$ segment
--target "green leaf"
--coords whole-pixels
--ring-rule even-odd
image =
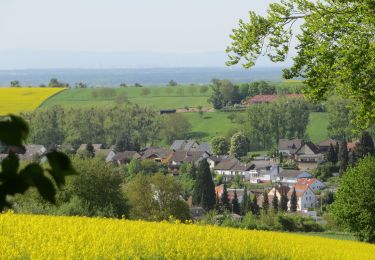
[[[60,187],[65,184],[65,176],[72,175],[76,174],[76,171],[74,169],[68,156],[63,153],[55,151],[47,154],[46,157],[48,158],[49,164],[51,168],[49,172],[52,176],[58,186],[59,187]]]
[[[19,159],[17,155],[12,152],[10,152],[8,156],[3,160],[1,164],[2,168],[2,172],[0,172],[0,179],[8,178],[9,176],[17,174],[17,173],[19,166]]]
[[[52,203],[55,203],[55,197],[56,191],[54,186],[51,180],[44,175],[44,170],[39,164],[33,163],[31,164],[30,164],[24,169],[20,172],[20,176],[24,182],[28,184],[30,186],[35,186],[38,190],[38,191],[43,198]]]
[[[0,141],[8,145],[12,145],[16,146],[23,147],[23,143],[26,139],[29,133],[29,128],[25,120],[24,120],[20,117],[13,115],[8,115],[9,119],[7,120],[0,121]]]

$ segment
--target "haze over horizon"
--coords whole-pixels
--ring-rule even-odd
[[[196,0],[184,1],[162,0],[158,1],[146,0],[127,0],[123,1],[115,0],[83,0],[79,1],[69,0],[62,1],[54,0],[5,0],[0,2],[0,33],[3,39],[0,43],[0,69],[38,69],[61,68],[149,68],[172,67],[224,67],[226,59],[225,49],[230,43],[229,35],[232,29],[236,27],[239,19],[247,19],[249,9],[263,14],[267,7],[273,0],[258,1],[236,0],[208,0],[202,1]],[[265,59],[261,59],[256,67],[283,66],[286,64],[274,64]]]

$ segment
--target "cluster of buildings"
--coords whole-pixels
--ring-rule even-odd
[[[318,191],[325,188],[325,184],[319,180],[313,177],[309,171],[318,167],[318,165],[325,161],[325,154],[331,145],[335,146],[337,142],[330,139],[317,144],[299,139],[280,139],[278,145],[278,151],[283,157],[285,161],[290,161],[294,162],[296,169],[283,168],[280,164],[280,159],[266,156],[260,156],[252,158],[248,163],[244,163],[239,160],[228,155],[224,155],[216,156],[212,155],[211,146],[207,143],[200,143],[195,140],[175,140],[169,148],[155,147],[148,147],[141,151],[128,151],[116,152],[114,147],[107,149],[101,144],[93,144],[95,156],[101,156],[106,162],[120,165],[127,164],[133,159],[146,160],[152,160],[167,166],[168,170],[171,175],[178,175],[180,166],[186,163],[198,164],[202,160],[206,159],[211,170],[215,175],[222,175],[224,180],[230,181],[234,178],[240,178],[245,182],[249,182],[255,184],[265,184],[266,187],[274,187],[268,193],[270,202],[275,194],[280,199],[283,192],[290,198],[294,188],[297,194],[298,202],[297,210],[303,211],[316,206]],[[20,160],[29,160],[42,159],[47,150],[43,145],[26,145],[25,150],[12,150],[19,154]],[[76,152],[78,153],[87,150],[87,144],[82,144]],[[243,190],[237,188],[236,192],[241,202]],[[222,191],[222,186],[218,186],[216,191],[220,195]],[[229,196],[233,196],[234,190],[228,189]],[[6,154],[0,154],[0,161],[8,155]],[[262,191],[252,190],[251,192],[257,195]],[[262,196],[257,196],[261,205]]]

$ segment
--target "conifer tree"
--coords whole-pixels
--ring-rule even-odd
[[[199,164],[197,172],[197,179],[195,183],[193,194],[193,203],[202,206],[205,210],[210,210],[214,209],[215,205],[215,188],[212,177],[207,160],[202,160]]]
[[[245,216],[248,211],[249,209],[249,203],[247,191],[247,187],[245,185],[244,191],[243,198],[241,202],[241,215]]]
[[[255,194],[253,197],[251,208],[253,215],[258,215],[260,214],[260,210],[257,202],[257,197]]]
[[[240,207],[238,199],[236,189],[234,192],[234,196],[232,200],[232,213],[234,213],[239,215],[241,213],[240,211]]]
[[[286,212],[288,209],[288,200],[286,192],[284,192],[282,191],[280,202],[280,210],[284,212]]]
[[[358,145],[357,144],[356,150],[357,158],[363,158],[368,155],[374,156],[375,154],[375,149],[373,140],[371,136],[367,131],[363,131]]]
[[[272,201],[272,205],[274,212],[276,212],[277,214],[278,210],[278,203],[279,205],[278,200],[278,198],[276,194],[276,186],[275,189],[274,195]]]
[[[297,197],[295,187],[293,187],[293,191],[291,196],[290,207],[290,211],[292,212],[296,212],[297,210]]]
[[[189,171],[189,173],[192,179],[195,180],[197,176],[197,169],[194,163],[193,162]]]
[[[348,166],[349,162],[349,154],[347,148],[347,143],[345,140],[341,142],[339,148],[339,153],[340,171],[339,169],[340,175],[344,173],[346,170]]]
[[[93,145],[90,143],[89,142],[86,146],[86,149],[87,155],[89,158],[93,158],[95,155],[95,151]]]
[[[327,153],[327,161],[334,163],[338,162],[337,161],[337,155],[335,150],[331,142],[330,147]]]
[[[267,192],[265,191],[263,194],[263,199],[262,208],[265,213],[268,213],[269,207],[269,200]]]
[[[349,166],[355,166],[355,165],[357,161],[357,155],[355,151],[353,149],[350,153],[349,151],[349,158],[348,162]]]
[[[223,187],[223,191],[220,198],[221,204],[223,206],[223,210],[230,210],[230,203],[228,195],[227,186],[226,182],[224,182]]]

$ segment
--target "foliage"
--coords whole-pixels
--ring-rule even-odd
[[[241,203],[241,215],[245,215],[249,212],[250,206],[249,195],[248,197],[247,187],[245,186],[243,195]]]
[[[238,158],[243,157],[241,156],[246,156],[248,151],[249,151],[249,142],[247,138],[243,133],[239,132],[234,135],[233,135],[231,139],[230,150],[229,152],[231,156]]]
[[[368,155],[374,156],[375,154],[375,149],[373,140],[369,133],[367,131],[363,131],[359,140],[359,143],[356,145],[355,150],[356,154],[358,158],[362,158]]]
[[[216,202],[215,187],[210,169],[207,160],[203,159],[199,163],[197,171],[197,175],[196,180],[194,185],[193,198],[193,202],[195,205],[199,205],[205,209],[210,210],[214,209],[215,203]]]
[[[214,137],[211,141],[211,145],[213,154],[218,155],[223,155],[228,154],[229,148],[229,144],[227,140],[227,139],[221,136],[216,136],[218,137]]]
[[[269,209],[269,200],[268,195],[266,191],[264,191],[262,195],[263,196],[262,209],[264,212],[264,213],[268,214],[267,213]]]
[[[297,202],[298,204],[297,198],[296,191],[294,187],[293,186],[293,191],[291,196],[290,205],[290,211],[292,212],[296,212],[297,210]]]
[[[189,218],[189,211],[188,206],[184,201],[180,199],[181,187],[172,177],[165,176],[160,173],[150,177],[142,174],[139,174],[127,184],[125,188],[125,192],[130,208],[130,217],[134,219],[157,220],[165,220],[172,216],[178,219],[185,220]]]
[[[238,64],[242,60],[244,60],[243,66],[247,68],[254,66],[256,58],[265,54],[274,62],[280,62],[285,60],[289,51],[291,38],[295,35],[299,42],[296,48],[297,54],[293,59],[295,64],[289,69],[284,70],[284,77],[290,79],[294,77],[301,77],[307,79],[303,82],[310,98],[315,101],[324,99],[330,94],[337,94],[354,101],[355,105],[351,109],[355,111],[358,128],[366,129],[375,119],[375,95],[373,91],[374,87],[374,63],[375,51],[373,37],[375,29],[375,18],[373,14],[374,6],[373,1],[333,1],[287,0],[280,3],[270,3],[267,15],[261,16],[251,10],[249,22],[240,21],[238,28],[233,30],[231,47],[230,45],[227,50],[229,57],[228,65]],[[299,29],[292,26],[300,19]]]
[[[312,170],[312,172],[316,178],[323,180],[321,181],[325,181],[327,180],[334,175],[332,174],[339,171],[339,167],[334,164],[331,162],[326,162],[320,165],[316,169]]]
[[[191,125],[187,118],[182,115],[181,113],[177,113],[177,114],[166,115],[162,118],[160,134],[162,138],[166,143],[171,144],[174,140],[179,139],[186,139],[187,135],[190,131],[192,126]]]
[[[344,139],[344,141],[340,142],[339,147],[339,155],[340,171],[339,169],[340,174],[344,173],[346,170],[348,166],[349,162],[349,153],[347,147],[347,143]]]
[[[275,190],[272,201],[272,207],[274,212],[278,212],[279,206],[279,200],[276,193],[276,187]]]
[[[338,151],[336,151],[331,142],[330,147],[327,153],[327,161],[332,163],[335,164],[338,160],[338,154],[337,156]]]
[[[335,201],[332,206],[332,211],[338,223],[342,225],[355,234],[359,240],[368,242],[375,243],[375,173],[375,157],[368,156],[359,161],[355,167],[350,168],[346,171],[341,179],[340,184]]]
[[[244,131],[247,135],[252,146],[258,149],[264,149],[262,150],[270,149],[277,143],[279,139],[284,138],[290,139],[295,138],[304,138],[309,120],[309,115],[308,104],[303,99],[297,98],[291,98],[287,99],[281,99],[270,104],[253,105],[248,108],[247,113],[247,120],[243,127]]]
[[[31,187],[35,187],[44,199],[52,203],[56,203],[56,186],[60,188],[65,184],[65,176],[76,174],[69,159],[65,154],[58,152],[50,152],[45,155],[48,161],[49,167],[45,169],[37,163],[29,163],[20,170],[20,164],[18,156],[14,153],[10,151],[7,157],[3,159],[1,163],[0,182],[0,210],[11,206],[8,200],[8,196],[12,196],[16,194],[23,194]],[[21,149],[25,149],[23,145],[29,133],[29,128],[26,122],[22,118],[12,115],[0,119],[0,142],[5,145],[17,147]]]
[[[223,208],[222,207],[223,212],[225,210],[230,210],[230,204],[229,197],[227,189],[227,184],[228,183],[224,182],[223,187],[223,191],[220,197],[220,204],[221,204]]]
[[[280,209],[283,213],[284,212],[288,211],[288,198],[286,192],[282,192],[280,200]]]
[[[40,110],[23,115],[30,124],[31,128],[29,140],[34,143],[48,145],[52,143],[54,144],[69,143],[76,147],[83,143],[98,143],[112,145],[120,138],[126,139],[127,143],[145,145],[149,142],[155,142],[159,127],[160,122],[155,112],[149,109],[136,106],[127,105],[122,107],[102,108],[75,108],[65,109],[61,107],[56,107],[50,108],[46,111]],[[52,121],[46,120],[39,119],[52,119]]]
[[[232,208],[232,212],[239,215],[241,214],[241,210],[240,205],[238,199],[236,189],[234,192],[234,196],[231,202]]]
[[[69,88],[69,84],[60,82],[57,78],[52,78],[48,84],[48,87],[51,88]]]
[[[257,196],[255,195],[254,194],[251,206],[251,211],[253,215],[259,215],[260,213],[260,209],[257,202]]]

